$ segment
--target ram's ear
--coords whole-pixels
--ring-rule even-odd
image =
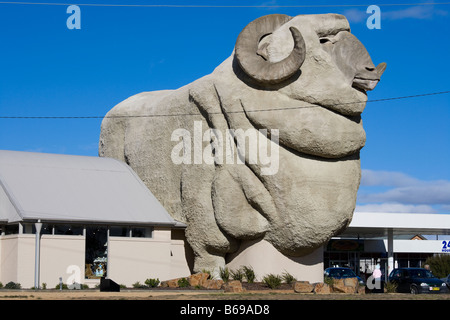
[[[294,27],[289,28],[294,41],[294,47],[290,55],[283,60],[275,63],[268,61],[264,51],[265,47],[258,49],[258,46],[262,38],[272,33],[281,26],[293,18],[288,15],[274,14],[272,15],[264,16],[253,21],[244,28],[239,35],[235,47],[235,54],[238,62],[241,68],[246,74],[260,83],[269,84],[274,84],[279,83],[289,78],[298,72],[305,59],[306,49],[303,37],[299,30]]]
[[[380,63],[376,68],[376,71],[380,77],[380,79],[385,70],[387,66],[388,65],[384,62]]]

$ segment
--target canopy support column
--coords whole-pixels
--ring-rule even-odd
[[[394,262],[393,239],[393,230],[394,229],[390,228],[388,230],[388,237],[387,241],[388,249],[388,268],[386,271],[385,278],[386,282],[390,273],[394,268]]]
[[[42,224],[39,219],[35,224],[36,233],[35,248],[35,269],[34,286],[36,290],[39,289],[40,271],[40,235]]]

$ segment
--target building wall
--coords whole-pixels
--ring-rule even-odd
[[[62,277],[63,283],[84,283],[85,243],[85,236],[59,235],[42,235],[41,238],[40,267],[40,285],[46,283],[48,289],[52,289],[59,284],[59,278]]]
[[[1,236],[0,239],[0,281],[4,285],[10,281],[17,282],[18,248],[18,235],[8,235],[6,236]]]
[[[84,278],[84,247],[85,245],[83,236],[71,236],[43,235],[41,238],[40,263],[40,287],[43,283],[47,283],[47,288],[54,288],[59,282],[59,277],[63,278],[64,284],[69,277],[77,272],[74,267],[69,269],[70,273],[67,272],[69,266],[75,266],[80,268],[81,272],[81,278]],[[0,280],[4,285],[11,281],[21,284],[22,288],[30,288],[34,286],[35,264],[35,235],[29,234],[14,234],[16,235],[0,236]]]
[[[34,283],[34,259],[35,255],[34,242],[34,235],[20,235],[16,234],[14,235],[0,236],[1,263],[0,280],[5,286],[9,282],[13,282],[20,283],[23,288],[33,287]]]
[[[109,258],[108,267],[108,277],[118,283],[131,287],[137,280],[143,284],[147,278],[158,278],[162,281],[169,279],[189,276],[190,272],[185,257],[184,242],[179,240],[171,240],[171,229],[154,229],[153,238],[110,237],[108,251]],[[41,235],[40,262],[40,287],[45,282],[48,289],[52,289],[59,285],[59,277],[64,283],[69,285],[74,283],[87,284],[92,287],[99,283],[99,279],[85,279],[85,237],[76,235]],[[15,234],[0,236],[0,280],[4,285],[11,281],[21,284],[22,288],[30,288],[34,286],[35,263],[35,234]]]
[[[163,242],[145,238],[129,238],[111,237],[109,241],[109,246],[108,277],[118,283],[129,286],[138,281],[143,284],[146,279],[151,278],[165,279],[169,277],[170,271],[170,242]]]
[[[393,244],[393,252],[412,253],[443,253],[442,250],[443,247],[442,240],[412,240],[394,239]],[[386,240],[365,240],[364,245],[364,252],[387,252],[388,245]]]
[[[170,274],[169,278],[172,279],[189,276],[191,274],[191,270],[189,266],[188,260],[186,256],[186,251],[189,249],[185,247],[186,243],[182,240],[171,240],[171,255]]]
[[[108,254],[108,277],[118,283],[130,287],[137,282],[144,284],[145,280],[150,278],[162,281],[179,277],[184,277],[190,275],[184,255],[184,245],[178,240],[171,240],[171,229],[154,229],[153,238],[136,238],[114,237],[109,237]]]
[[[443,253],[442,249],[443,247],[442,240],[394,240],[393,248],[394,252],[408,252],[429,253]]]
[[[18,249],[17,258],[17,281],[21,284],[23,288],[29,288],[34,286],[34,282],[35,248],[35,235],[29,234],[22,234],[17,237],[18,244],[17,251]]]

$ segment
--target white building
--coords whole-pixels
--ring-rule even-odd
[[[450,240],[439,239],[439,235],[450,235],[450,214],[389,213],[371,212],[355,212],[352,221],[346,231],[331,240],[325,248],[324,257],[324,267],[339,266],[346,266],[352,268],[358,273],[371,272],[378,262],[387,277],[394,267],[422,267],[425,259],[435,254],[450,254]],[[416,235],[428,235],[430,240]]]
[[[149,278],[164,280],[191,275],[185,256],[185,245],[183,239],[184,225],[172,219],[166,211],[129,166],[114,159],[11,151],[0,151],[0,282],[5,284],[11,281],[19,283],[24,289],[45,284],[52,289],[62,281],[70,284],[74,282],[91,286],[98,284],[100,277],[105,276],[120,284],[129,286],[138,281],[142,283]]]

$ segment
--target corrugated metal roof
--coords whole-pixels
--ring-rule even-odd
[[[0,220],[6,220],[11,223],[20,220],[65,221],[78,222],[141,224],[179,226],[129,166],[122,162],[109,158],[52,154],[0,150],[0,186],[18,214],[4,209],[4,205],[0,206],[6,212],[0,212]]]

